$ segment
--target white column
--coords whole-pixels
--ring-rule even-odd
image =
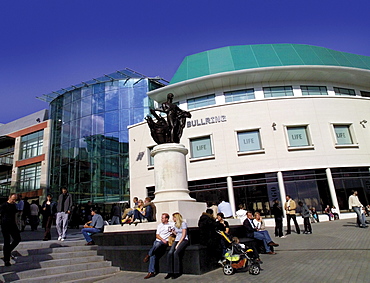
[[[286,200],[286,195],[285,188],[284,184],[283,175],[281,171],[280,170],[277,174],[279,189],[281,201],[281,205],[283,209]],[[284,208],[283,211],[285,219],[286,217],[286,212]]]
[[[236,214],[235,199],[234,192],[233,188],[232,177],[228,176],[227,179],[227,184],[228,192],[229,202],[231,206],[231,209],[234,217]]]
[[[327,168],[326,170],[326,174],[328,182],[329,188],[330,193],[332,202],[335,207],[337,208],[338,212],[339,215],[340,213],[339,209],[340,210],[336,195],[335,188],[330,168]]]

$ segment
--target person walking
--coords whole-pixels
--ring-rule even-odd
[[[286,201],[284,205],[284,209],[286,210],[287,218],[287,235],[291,234],[291,228],[290,223],[291,219],[293,220],[296,230],[297,234],[300,234],[300,229],[296,219],[296,204],[294,200],[289,196],[291,195],[286,195]]]
[[[51,228],[53,221],[54,218],[57,211],[56,203],[52,200],[52,195],[48,194],[47,199],[43,202],[42,206],[43,222],[43,226],[45,230],[43,241],[46,241],[51,240]]]
[[[18,203],[16,204],[17,208],[17,212],[16,217],[17,225],[20,232],[22,230],[24,226],[23,222],[23,218],[24,202],[22,199],[22,197],[20,193],[18,196]]]
[[[304,220],[304,230],[303,234],[312,234],[312,229],[310,221],[310,211],[307,206],[306,204],[305,204],[301,201],[299,201],[298,204],[301,208],[301,214]]]
[[[161,222],[157,227],[156,234],[156,238],[154,242],[152,247],[147,254],[144,259],[144,263],[149,262],[148,274],[144,277],[144,279],[148,279],[155,276],[158,272],[159,271],[155,269],[156,265],[157,255],[157,251],[162,247],[164,247],[168,245],[168,239],[172,233],[173,226],[169,223],[169,214],[165,213],[162,213],[161,218]]]
[[[72,196],[70,195],[65,187],[61,187],[62,195],[61,193],[58,199],[57,210],[56,225],[58,236],[58,240],[60,241],[64,241],[65,239],[68,226],[68,219],[70,212],[71,214],[72,200]]]
[[[21,239],[20,232],[17,225],[16,218],[17,208],[16,206],[17,194],[11,194],[8,199],[8,201],[1,205],[0,209],[1,221],[1,227],[4,240],[3,251],[4,259],[5,266],[11,266],[10,260],[11,256],[11,253],[18,244],[20,243]],[[12,237],[12,242],[10,241]]]
[[[357,222],[360,223],[359,226],[361,228],[367,228],[368,226],[364,220],[362,216],[362,208],[363,206],[359,200],[357,191],[352,191],[353,193],[349,198],[349,209],[352,209],[356,212],[357,216]]]
[[[32,202],[30,206],[30,221],[31,231],[36,231],[39,223],[39,208],[37,204],[36,200],[32,200]]]

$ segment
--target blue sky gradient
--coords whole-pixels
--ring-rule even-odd
[[[37,111],[48,107],[47,103],[40,101],[36,97],[128,67],[147,76],[160,76],[167,80],[171,79],[185,56],[215,48],[234,45],[281,43],[294,43],[316,45],[340,51],[370,56],[370,2],[365,0],[359,1],[316,1],[274,1],[270,0],[262,1],[239,0],[219,1],[193,0],[181,1],[177,0],[139,1],[113,0],[17,0],[6,0],[1,4],[0,17],[0,90],[1,100],[0,123],[6,123]]]

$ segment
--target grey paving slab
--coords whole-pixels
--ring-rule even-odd
[[[259,275],[255,276],[245,273],[239,273],[229,276],[224,275],[221,268],[199,276],[195,275],[183,275],[179,278],[175,280],[163,280],[166,274],[162,273],[145,281],[150,283],[161,282],[208,282],[216,283],[221,282],[284,282],[348,282],[355,283],[370,282],[370,228],[364,229],[355,227],[355,219],[346,219],[327,222],[323,222],[312,224],[313,228],[313,235],[297,234],[293,233],[284,239],[276,238],[273,239],[281,245],[276,249],[277,255],[261,255],[263,269]],[[119,282],[134,282],[143,280],[146,273],[121,271],[113,277],[96,282],[104,283]],[[273,235],[273,228],[267,228],[271,235]]]

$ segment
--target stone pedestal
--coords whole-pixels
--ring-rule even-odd
[[[185,156],[188,152],[184,145],[173,143],[168,143],[155,146],[151,153],[151,154],[154,159],[155,191],[155,197],[154,202],[157,208],[157,218],[160,219],[161,213],[165,212],[171,214],[175,212],[180,212],[185,219],[198,219],[202,213],[206,208],[206,204],[197,202],[189,196],[186,162]]]

